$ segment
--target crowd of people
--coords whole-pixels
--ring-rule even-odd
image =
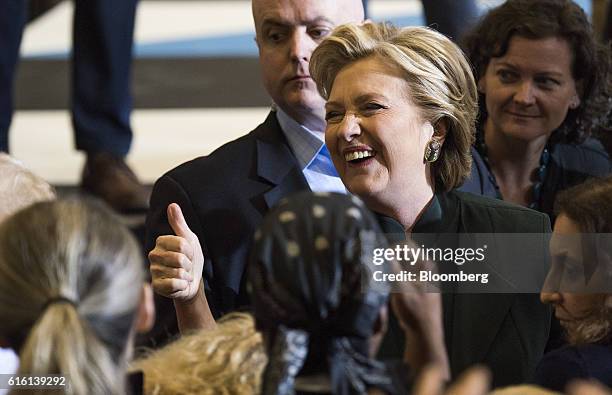
[[[508,0],[487,12],[458,43],[430,27],[400,27],[366,21],[361,0],[252,0],[252,6],[263,84],[274,104],[263,123],[244,136],[162,175],[153,187],[146,221],[145,264],[136,238],[107,204],[91,198],[57,199],[52,187],[6,154],[0,155],[0,346],[16,354],[15,375],[62,375],[68,382],[51,390],[69,394],[441,394],[532,393],[609,394],[612,388],[612,166],[603,141],[612,130],[612,56],[609,45],[597,42],[585,12],[571,0]],[[530,240],[517,248],[501,247],[503,258],[490,251],[482,267],[492,279],[485,289],[470,284],[417,281],[378,282],[371,272],[382,269],[388,278],[411,275],[395,257],[378,268],[371,259],[376,250],[398,247],[458,251],[482,234],[508,235],[493,240]],[[419,256],[409,270],[459,274],[472,268]],[[51,389],[11,386],[10,392],[42,393]],[[135,353],[136,345],[153,340],[157,346]],[[124,207],[102,196],[117,212],[137,207]],[[500,264],[510,254],[510,268]]]

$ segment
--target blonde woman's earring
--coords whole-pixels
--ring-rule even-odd
[[[431,139],[427,144],[425,149],[424,160],[427,162],[432,163],[436,161],[439,157],[439,156],[441,149],[441,145],[439,141],[434,139]]]

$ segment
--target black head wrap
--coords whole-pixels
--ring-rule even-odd
[[[294,394],[294,379],[299,372],[318,373],[329,372],[333,394],[365,394],[369,386],[384,388],[390,386],[390,379],[386,376],[383,365],[368,358],[368,342],[381,308],[387,301],[388,291],[372,284],[367,265],[371,261],[374,248],[386,247],[386,241],[375,218],[358,198],[332,193],[315,194],[309,192],[298,194],[282,202],[267,215],[255,236],[250,269],[250,289],[257,326],[266,337],[270,361],[264,374],[263,395]]]

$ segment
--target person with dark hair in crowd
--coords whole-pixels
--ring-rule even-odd
[[[569,345],[547,353],[536,369],[535,383],[558,391],[564,391],[570,381],[577,378],[598,380],[612,387],[612,237],[612,176],[603,179],[593,179],[560,193],[557,199],[555,210],[558,215],[551,243],[552,266],[547,277],[541,296],[542,301],[553,305],[556,315],[565,330]]]
[[[125,375],[135,332],[149,330],[153,321],[152,293],[149,285],[144,283],[145,277],[140,249],[131,233],[110,210],[100,203],[80,200],[57,200],[37,203],[13,215],[0,224],[0,343],[13,349],[19,356],[19,375],[60,374],[68,382],[58,393],[75,394],[126,394]],[[143,379],[133,374],[129,382],[137,386]]]
[[[81,185],[84,190],[101,198],[119,212],[143,211],[148,208],[149,191],[139,181],[124,159],[129,150],[132,139],[130,120],[131,107],[130,82],[134,24],[137,0],[75,0],[71,78],[71,108],[76,148],[86,154],[86,162],[82,172]],[[22,35],[28,16],[28,0],[2,0],[0,7],[0,151],[9,152],[8,135],[13,113],[13,89]]]
[[[336,29],[314,52],[311,62],[311,73],[321,93],[326,99],[326,142],[335,166],[348,190],[363,199],[367,206],[381,215],[386,233],[539,233],[544,240],[551,227],[545,215],[497,200],[454,191],[469,176],[471,161],[470,150],[474,137],[473,126],[477,111],[477,91],[470,67],[461,50],[445,36],[431,29],[419,27],[399,29],[383,24],[367,23],[363,25],[345,25]],[[550,314],[547,308],[539,305],[536,295],[509,293],[492,295],[457,293],[444,295],[445,333],[452,371],[455,375],[474,363],[483,363],[492,369],[494,385],[516,384],[528,379],[543,352],[549,328]],[[541,262],[529,267],[527,277],[544,279],[546,266]],[[458,247],[450,241],[448,247]]]
[[[374,216],[359,199],[339,194],[316,194],[305,192],[283,201],[265,217],[262,225],[256,233],[249,270],[249,283],[256,325],[263,335],[268,357],[268,363],[263,374],[261,395],[324,393],[339,395],[381,393],[370,390],[377,389],[386,394],[404,394],[409,392],[409,382],[414,374],[430,363],[444,367],[444,377],[449,378],[448,363],[444,343],[440,293],[424,293],[413,285],[405,282],[391,297],[391,305],[407,336],[404,363],[383,364],[373,359],[386,325],[389,284],[376,283],[371,276],[373,250],[387,247],[387,242]]]
[[[473,66],[480,98],[480,108],[472,174],[461,190],[496,197],[544,212],[553,217],[553,204],[557,193],[590,177],[603,177],[611,172],[611,162],[600,142],[591,136],[602,131],[612,115],[612,87],[610,51],[595,41],[591,25],[584,11],[572,0],[509,0],[487,13],[465,40],[465,50]]]

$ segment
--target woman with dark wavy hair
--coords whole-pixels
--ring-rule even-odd
[[[575,378],[596,379],[612,387],[612,237],[612,176],[601,180],[591,180],[560,193],[556,203],[557,218],[551,243],[552,265],[541,294],[542,302],[551,304],[566,333],[569,345],[546,354],[536,370],[536,383],[557,391],[564,391],[567,383]]]
[[[609,127],[609,120],[612,115],[612,84],[610,74],[610,51],[596,42],[589,22],[583,10],[571,0],[510,0],[487,13],[465,41],[465,50],[473,66],[480,96],[480,106],[474,166],[470,180],[464,185],[463,190],[496,197],[552,215],[555,196],[557,192],[582,182],[589,177],[601,177],[610,173],[610,160],[600,142],[591,137]]]

